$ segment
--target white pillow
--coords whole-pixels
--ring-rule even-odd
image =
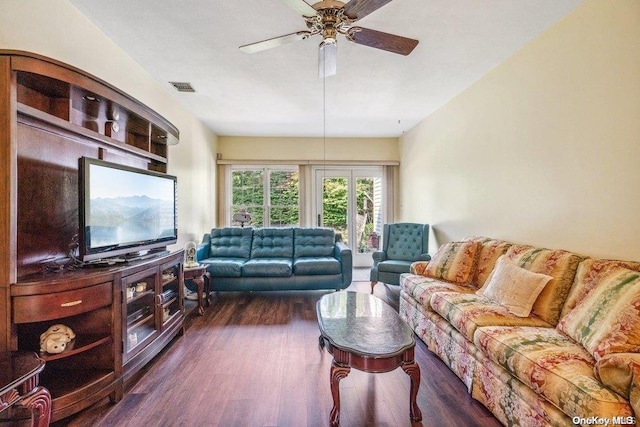
[[[510,312],[519,317],[528,317],[537,298],[552,277],[548,275],[532,272],[518,266],[509,258],[503,254],[497,261],[494,269],[491,273],[484,286],[476,291],[477,294],[484,296],[508,309]]]

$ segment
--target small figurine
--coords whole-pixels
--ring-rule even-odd
[[[246,211],[246,207],[241,207],[237,213],[233,215],[233,220],[240,223],[242,228],[243,226],[244,228],[245,223],[250,223],[252,218],[251,214]]]
[[[40,335],[40,350],[47,353],[52,354],[60,353],[65,350],[67,343],[75,338],[75,333],[68,326],[61,324],[55,324],[48,328],[45,332]]]

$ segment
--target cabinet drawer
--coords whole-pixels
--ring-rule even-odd
[[[14,323],[25,323],[52,320],[75,315],[89,311],[112,303],[112,294],[113,286],[112,282],[106,282],[101,284],[71,291],[39,295],[25,296],[14,297],[13,302],[14,311],[13,313]]]

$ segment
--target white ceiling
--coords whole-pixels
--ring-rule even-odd
[[[408,57],[352,43],[338,36],[338,74],[323,80],[317,78],[317,53],[320,36],[252,54],[241,53],[239,46],[306,29],[303,19],[280,0],[69,0],[100,29],[170,91],[184,105],[220,136],[274,136],[396,137],[417,124],[575,8],[585,0],[395,0],[360,20],[357,25],[419,40],[419,44]],[[191,82],[197,93],[178,93],[168,81]]]

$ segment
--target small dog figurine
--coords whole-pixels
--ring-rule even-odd
[[[52,354],[60,353],[65,350],[67,343],[75,338],[75,333],[68,326],[61,324],[51,325],[45,332],[40,335],[40,350],[47,353]]]

